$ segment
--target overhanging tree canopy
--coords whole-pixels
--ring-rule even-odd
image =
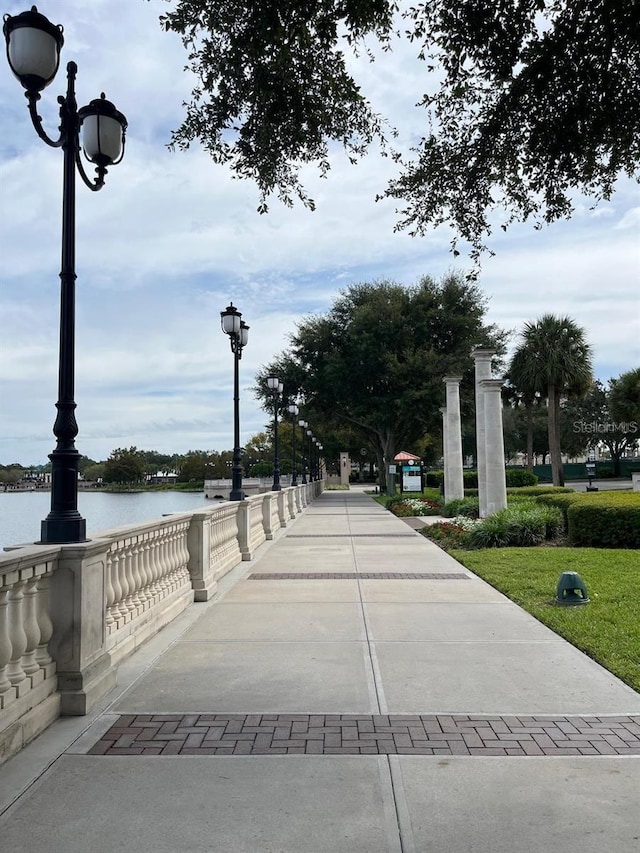
[[[571,215],[573,190],[598,198],[609,198],[618,175],[638,176],[640,157],[640,5],[619,0],[432,0],[410,6],[389,0],[209,0],[177,0],[174,10],[160,17],[165,28],[181,34],[197,81],[182,124],[173,135],[173,145],[185,148],[198,139],[216,162],[228,164],[237,176],[256,180],[261,194],[260,211],[266,210],[266,198],[275,191],[287,205],[296,197],[313,206],[298,176],[301,163],[316,163],[323,175],[329,170],[329,142],[340,142],[354,159],[361,155],[374,138],[384,140],[385,118],[376,114],[349,69],[348,53],[365,49],[365,38],[375,37],[388,49],[396,38],[410,38],[425,69],[425,91],[430,80],[439,81],[434,95],[426,95],[420,106],[426,110],[424,136],[385,193],[401,203],[400,227],[417,234],[448,221],[454,228],[453,250],[460,237],[470,242],[476,257],[482,251],[495,208],[503,210],[503,225],[533,217],[537,225]]]

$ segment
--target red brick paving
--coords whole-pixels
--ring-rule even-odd
[[[428,714],[424,715],[256,714],[137,714],[123,715],[88,752],[92,755],[205,755],[368,754],[485,756],[640,755],[640,715],[618,716],[501,716]]]
[[[339,579],[384,579],[437,580],[444,579],[465,580],[470,579],[469,575],[457,572],[443,573],[413,572],[298,572],[266,572],[250,574],[248,580],[305,580],[328,579],[334,580]]]

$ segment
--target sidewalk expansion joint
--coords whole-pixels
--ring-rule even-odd
[[[183,714],[125,714],[120,716],[106,733],[88,751],[89,755],[119,756],[292,755],[369,755],[373,754],[499,757],[617,756],[640,755],[640,715],[567,716],[553,715],[502,716],[454,714],[277,714],[187,713]]]
[[[248,576],[248,580],[311,580],[328,579],[333,580],[350,579],[428,580],[467,580],[471,579],[469,575],[463,573],[401,572],[271,572],[253,573]]]

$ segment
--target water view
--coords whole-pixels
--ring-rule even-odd
[[[78,495],[78,509],[87,522],[87,535],[113,528],[161,518],[163,514],[186,511],[205,506],[213,506],[215,501],[205,499],[203,493],[188,493],[176,491],[115,493],[80,491]],[[0,549],[8,546],[37,541],[40,536],[40,523],[50,511],[51,494],[47,491],[23,491],[19,492],[0,492]]]

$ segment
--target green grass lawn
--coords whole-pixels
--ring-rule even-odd
[[[587,548],[540,548],[494,548],[477,551],[456,550],[451,552],[454,558],[506,595],[528,612],[584,652],[636,690],[640,692],[640,551]],[[563,571],[577,571],[585,582],[590,601],[587,605],[565,607],[554,604],[557,581]]]

